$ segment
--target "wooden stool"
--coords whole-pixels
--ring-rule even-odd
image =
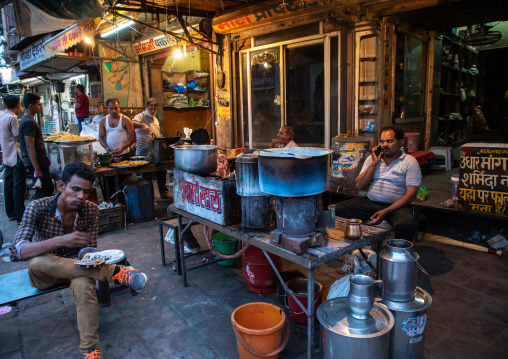
[[[98,299],[98,302],[101,307],[106,307],[110,306],[110,294],[114,292],[129,288],[129,286],[123,284],[121,285],[115,285],[110,288],[108,281],[103,281],[97,280],[97,286],[96,290]],[[106,264],[115,264],[119,265],[130,266],[130,265],[123,251],[121,251],[123,255],[119,258],[112,258],[106,261]],[[137,292],[131,289],[132,296],[137,295]]]

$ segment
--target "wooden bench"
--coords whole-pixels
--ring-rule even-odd
[[[58,285],[47,289],[39,289],[32,287],[29,280],[28,269],[22,270],[2,275],[0,275],[0,305],[3,305],[34,297],[69,287],[67,284]]]

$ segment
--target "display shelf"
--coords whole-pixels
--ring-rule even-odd
[[[435,54],[438,56],[442,55],[440,82],[440,88],[438,112],[439,119],[438,134],[442,134],[442,138],[447,146],[455,146],[461,141],[466,141],[470,140],[472,135],[471,131],[467,131],[468,122],[467,117],[472,115],[476,102],[477,80],[478,75],[472,73],[478,62],[478,51],[464,44],[458,39],[447,36],[442,36],[442,54]],[[460,113],[463,120],[453,119],[449,118],[450,113]],[[462,101],[461,90],[466,91],[466,98]],[[469,95],[469,91],[474,91],[475,95]]]

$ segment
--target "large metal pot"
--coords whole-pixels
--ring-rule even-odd
[[[393,301],[400,302],[405,302],[413,300],[416,292],[417,274],[418,269],[416,262],[420,256],[413,251],[413,246],[411,242],[401,239],[391,239],[386,242],[385,247],[380,254],[380,271],[379,276],[383,283],[383,298]]]
[[[175,167],[176,169],[200,175],[206,175],[217,170],[217,147],[209,145],[183,145],[174,147],[175,161]]]
[[[323,359],[355,359],[359,358],[380,359],[387,359],[389,347],[390,333],[394,325],[394,317],[385,305],[375,302],[369,313],[369,319],[363,320],[353,318],[350,314],[350,309],[346,298],[339,297],[328,300],[319,306],[317,312],[317,316],[321,326],[321,353]]]
[[[279,149],[264,151],[259,154],[259,166],[260,188],[264,193],[278,196],[289,197],[298,197],[314,195],[324,192],[327,187],[327,178],[329,166],[329,156],[332,151],[325,149],[300,147],[302,148]],[[299,158],[299,156],[305,156],[305,158]]]

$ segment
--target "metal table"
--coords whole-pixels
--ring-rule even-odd
[[[198,222],[224,233],[232,237],[261,249],[269,261],[276,274],[280,275],[266,252],[272,253],[289,261],[307,268],[307,278],[308,282],[307,295],[307,310],[297,298],[293,297],[308,317],[308,338],[307,355],[309,359],[313,358],[314,308],[314,270],[322,264],[337,260],[337,258],[353,251],[376,243],[387,238],[391,230],[361,224],[363,236],[358,240],[351,240],[345,239],[343,234],[346,222],[344,218],[336,217],[335,228],[328,229],[329,237],[329,242],[327,246],[313,248],[309,248],[308,253],[299,255],[274,245],[270,243],[269,231],[259,229],[251,229],[243,230],[240,224],[229,226],[223,226],[177,208],[171,204],[170,209],[177,214],[179,231],[179,236],[176,240],[180,250],[180,262],[184,285],[187,286],[187,269],[185,263],[185,257],[183,252],[182,233],[190,228],[190,224],[183,228],[182,216],[192,221]]]

